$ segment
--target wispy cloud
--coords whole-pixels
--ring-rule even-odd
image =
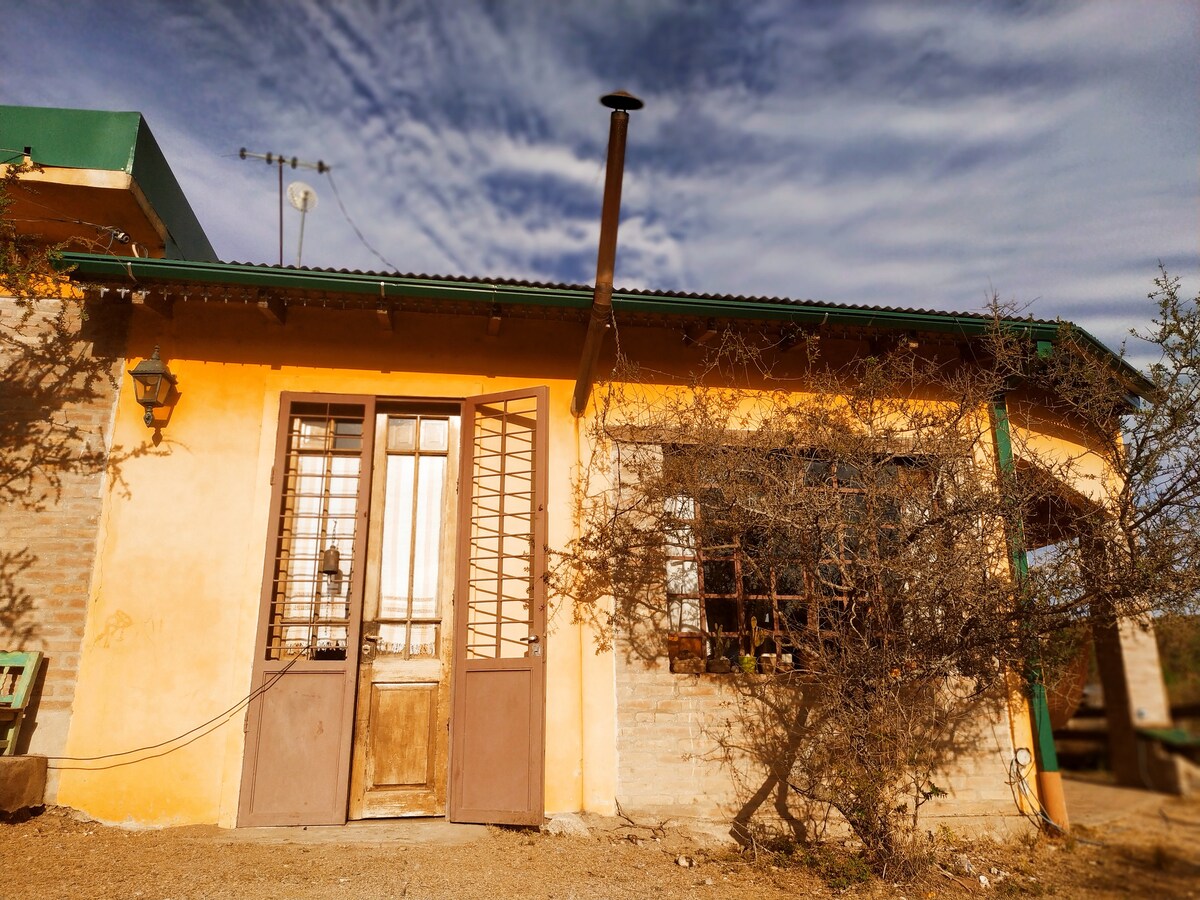
[[[1199,270],[1197,211],[1200,198],[1200,11],[1190,2],[1042,2],[808,4],[609,0],[602,2],[318,2],[72,3],[24,4],[5,16],[11,68],[22,74],[0,84],[3,102],[138,109],[145,114],[223,258],[274,261],[277,251],[274,171],[236,158],[238,146],[332,162],[345,204],[373,244],[402,270],[587,282],[593,275],[607,120],[595,98],[606,89],[626,86],[648,102],[632,121],[617,280],[628,286],[803,297],[948,309],[978,307],[993,288],[1047,316],[1071,317],[1113,343],[1144,314],[1130,304],[1144,294],[1159,257],[1188,277]],[[353,236],[319,175],[287,172],[313,183],[322,200],[306,226],[306,264],[377,269],[381,263]],[[293,259],[296,218],[290,210],[285,256]]]

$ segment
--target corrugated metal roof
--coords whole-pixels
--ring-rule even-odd
[[[695,301],[750,305],[759,304],[835,310],[967,319],[990,321],[991,317],[985,313],[941,310],[937,309],[858,304],[777,296],[724,294],[624,288],[616,287],[613,294],[631,297],[661,298],[676,301]],[[367,279],[393,278],[405,280],[468,284],[484,286],[501,286],[563,292],[593,291],[589,284],[546,282],[512,278],[389,272],[359,269],[285,266],[261,263],[242,263],[232,261],[228,264],[266,270],[349,276]],[[1040,319],[1030,316],[1011,319],[1028,324],[1057,327],[1060,323],[1056,320]]]

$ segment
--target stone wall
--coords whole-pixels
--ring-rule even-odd
[[[0,649],[44,651],[45,659],[30,712],[26,717],[17,751],[53,755],[63,750],[74,692],[94,559],[102,488],[109,462],[109,445],[117,384],[123,375],[123,349],[128,307],[115,302],[41,299],[31,306],[0,297]]]

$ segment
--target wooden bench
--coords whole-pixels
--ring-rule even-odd
[[[40,651],[19,652],[0,652],[0,756],[11,756],[15,754],[20,729],[26,708],[44,655]]]

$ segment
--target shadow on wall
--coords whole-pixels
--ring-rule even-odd
[[[32,594],[23,584],[24,575],[35,565],[36,558],[26,547],[14,551],[0,550],[0,636],[4,647],[21,647],[31,642],[37,635],[34,598]]]
[[[108,464],[102,429],[106,423],[87,413],[98,401],[107,404],[118,384],[124,328],[129,312],[112,304],[86,304],[71,300],[45,299],[3,300],[0,319],[0,504],[23,510],[44,510],[61,500],[65,478],[97,474]]]
[[[0,297],[0,545],[0,650],[42,650],[46,656],[32,693],[17,750],[24,753],[36,728],[36,709],[70,703],[84,623],[89,579],[94,556],[101,481],[106,473],[119,485],[121,462],[153,450],[148,445],[129,451],[107,447],[106,433],[123,368],[124,343],[129,317],[128,304],[64,297]]]

